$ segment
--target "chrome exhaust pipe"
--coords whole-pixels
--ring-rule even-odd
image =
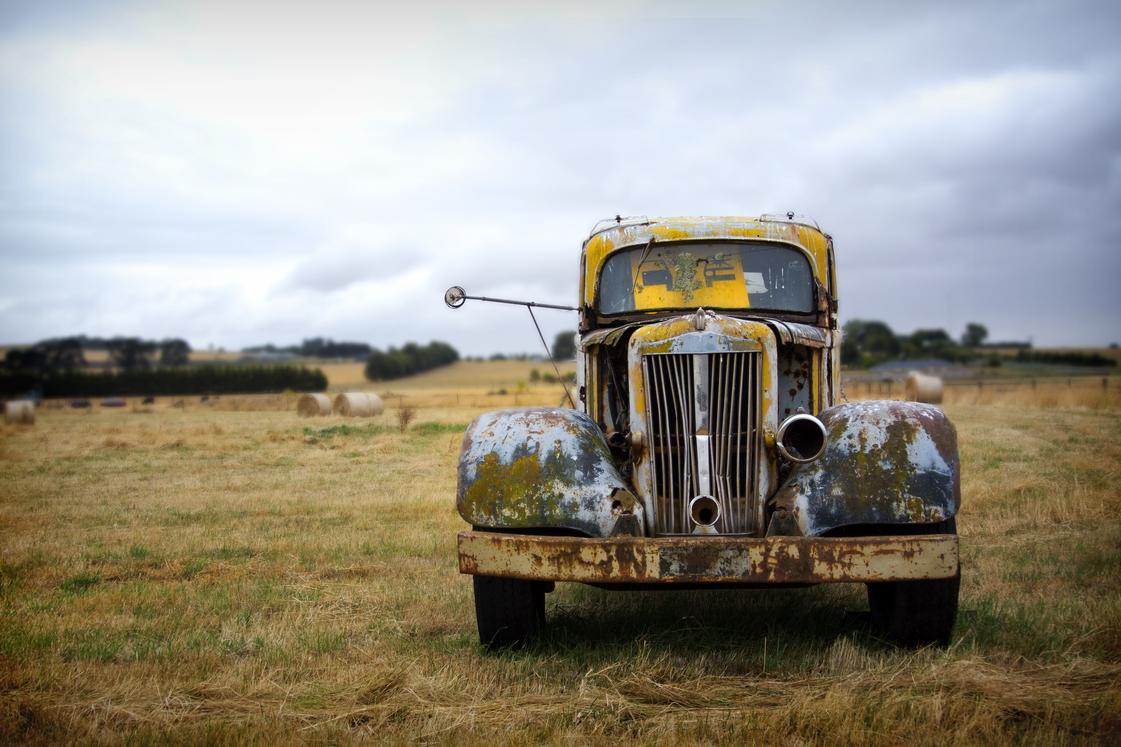
[[[698,495],[691,500],[689,506],[689,515],[694,524],[693,534],[717,534],[714,525],[719,521],[721,514],[720,505],[712,495]]]
[[[780,454],[787,460],[798,463],[810,462],[818,458],[824,450],[827,432],[823,423],[817,418],[809,414],[799,413],[786,418],[780,426],[776,439],[776,446]]]

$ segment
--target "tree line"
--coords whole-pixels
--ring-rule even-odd
[[[373,348],[369,354],[365,368],[365,375],[368,380],[374,381],[398,379],[459,361],[459,353],[449,344],[438,341],[432,341],[425,346],[412,342],[407,343],[400,348],[392,347],[385,351]]]
[[[844,324],[841,357],[842,365],[863,368],[888,360],[903,358],[936,358],[949,361],[964,362],[977,356],[975,350],[983,344],[989,333],[984,325],[974,322],[968,323],[959,340],[953,339],[944,329],[936,328],[918,329],[908,335],[897,335],[886,323],[876,320],[853,319]]]
[[[918,329],[908,335],[896,334],[886,323],[876,320],[853,319],[844,324],[841,357],[842,364],[856,368],[865,368],[888,360],[906,358],[935,358],[955,362],[973,361],[985,354],[985,350],[995,347],[1013,347],[1020,348],[1012,361],[1090,366],[1116,366],[1115,360],[1096,353],[1040,351],[1031,351],[1029,343],[994,343],[986,345],[989,330],[981,323],[969,322],[958,340],[953,339],[945,330],[936,328]],[[1000,365],[1001,359],[990,354],[989,359],[994,365]]]
[[[42,397],[85,397],[265,393],[281,392],[286,390],[307,391],[324,390],[328,380],[321,370],[289,365],[200,365],[172,367],[137,368],[98,372],[76,369],[60,369],[45,371],[0,371],[0,396],[14,396],[36,393]]]
[[[29,347],[9,349],[0,368],[10,372],[40,373],[50,371],[70,371],[88,366],[84,351],[91,349],[105,349],[108,353],[111,365],[125,370],[142,369],[157,366],[165,367],[184,366],[189,363],[191,347],[184,339],[172,338],[156,341],[136,337],[88,338],[84,336],[72,336],[42,340]]]
[[[303,357],[364,359],[374,350],[369,344],[361,342],[335,341],[330,338],[315,337],[304,339],[299,345],[277,346],[270,343],[262,345],[243,348],[242,351],[248,353],[284,353]]]

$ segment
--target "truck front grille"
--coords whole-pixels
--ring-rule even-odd
[[[760,353],[754,352],[723,352],[702,354],[651,354],[643,357],[655,511],[654,524],[656,534],[689,534],[694,528],[688,514],[689,502],[706,487],[721,505],[721,518],[714,527],[721,534],[753,533],[759,428]]]

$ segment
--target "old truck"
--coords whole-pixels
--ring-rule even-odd
[[[846,402],[841,390],[836,269],[832,238],[815,224],[787,217],[618,219],[598,223],[582,246],[579,280],[579,323],[575,407],[508,409],[484,414],[468,425],[458,465],[457,509],[471,529],[458,534],[459,570],[472,575],[479,637],[487,648],[523,644],[544,626],[544,596],[561,580],[614,589],[759,587],[849,582],[866,583],[872,623],[884,636],[904,646],[947,642],[955,622],[960,577],[955,515],[961,498],[955,428],[939,408],[900,400]]]

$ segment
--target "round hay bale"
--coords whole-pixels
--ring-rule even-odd
[[[906,398],[912,401],[934,404],[940,404],[943,399],[943,381],[940,377],[926,375],[916,371],[910,371],[905,382]]]
[[[11,424],[20,424],[31,425],[35,423],[35,403],[30,400],[14,400],[5,403],[4,410],[5,422]]]
[[[298,414],[302,417],[324,416],[332,414],[332,404],[330,399],[326,394],[320,393],[306,393],[300,396],[297,405]]]
[[[356,392],[339,393],[334,402],[334,410],[336,414],[351,417],[371,417],[379,415],[383,412],[384,406],[380,397],[374,393]]]

